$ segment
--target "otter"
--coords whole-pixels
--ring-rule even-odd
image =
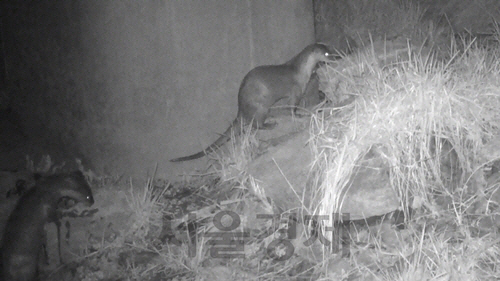
[[[79,171],[66,174],[60,174],[43,177],[37,181],[35,186],[24,194],[19,200],[15,208],[10,215],[6,224],[3,239],[1,251],[2,267],[2,275],[4,281],[25,280],[36,280],[38,273],[38,262],[41,249],[44,242],[44,224],[51,222],[57,223],[59,219],[56,211],[59,203],[62,199],[67,198],[83,203],[87,206],[91,206],[94,202],[93,196],[90,187],[82,173]]]
[[[238,111],[237,116],[233,122],[219,138],[204,150],[191,155],[169,160],[172,162],[177,162],[191,160],[202,157],[215,150],[225,143],[230,140],[232,129],[235,136],[240,134],[243,127],[251,124],[254,129],[271,129],[276,124],[264,123],[268,115],[270,108],[278,101],[284,98],[289,98],[289,105],[297,106],[305,91],[306,87],[315,68],[319,62],[323,62],[330,61],[338,56],[331,53],[326,45],[320,43],[316,43],[308,46],[293,58],[284,64],[259,66],[251,70],[243,79],[239,88],[238,97]]]

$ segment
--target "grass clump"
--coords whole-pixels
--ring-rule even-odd
[[[398,48],[380,48],[380,43],[372,43],[372,47],[349,58],[340,65],[331,65],[325,70],[324,77],[332,77],[325,87],[327,96],[336,103],[353,98],[353,102],[324,109],[312,117],[311,128],[315,169],[320,171],[316,182],[320,200],[315,207],[318,214],[325,215],[341,212],[344,191],[349,188],[350,181],[362,161],[374,153],[380,160],[380,166],[371,168],[389,170],[390,185],[399,195],[403,211],[410,207],[418,210],[412,221],[413,228],[404,236],[406,245],[412,248],[411,254],[393,253],[406,263],[404,270],[398,269],[395,276],[392,267],[375,270],[369,267],[368,272],[386,280],[419,280],[423,276],[428,280],[456,279],[460,275],[476,281],[499,275],[489,261],[499,256],[495,227],[496,223],[486,224],[492,227],[492,235],[488,235],[473,223],[478,217],[489,218],[498,212],[498,203],[492,203],[491,198],[497,196],[488,171],[499,159],[499,153],[491,153],[490,146],[498,143],[499,130],[500,86],[498,80],[500,72],[499,47],[485,46],[471,40],[463,49],[450,53],[448,60],[440,61],[430,53],[408,43],[405,52],[404,43],[399,43]],[[453,231],[443,229],[440,225],[452,226]],[[493,246],[487,253],[482,250],[486,245]],[[353,263],[360,255],[351,258]],[[382,261],[382,255],[374,260]],[[401,55],[393,55],[398,50]],[[353,271],[362,271],[360,267]]]

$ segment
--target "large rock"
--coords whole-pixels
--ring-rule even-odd
[[[389,168],[379,156],[377,152],[373,150],[365,156],[363,160],[358,163],[347,185],[342,197],[343,201],[341,213],[349,213],[351,220],[362,219],[374,216],[379,216],[397,210],[400,205],[396,192],[391,188],[390,181]]]
[[[272,200],[276,206],[282,210],[291,210],[311,205],[312,187],[309,183],[311,174],[310,170],[313,159],[308,144],[309,132],[305,130],[294,135],[286,141],[269,149],[267,153],[256,159],[249,167],[248,171],[250,175],[254,177],[259,185],[265,192],[266,196]],[[359,164],[348,184],[346,190],[343,194],[343,200],[341,212],[350,214],[350,219],[361,219],[388,213],[397,209],[399,204],[396,194],[390,185],[388,169],[377,153],[370,153]]]
[[[306,187],[312,156],[307,143],[309,136],[307,130],[293,135],[290,139],[276,146],[269,148],[267,152],[253,161],[249,166],[248,173],[255,178],[260,187],[264,190],[267,197],[273,200],[274,204],[279,208],[283,210],[289,210],[299,208],[304,204],[307,206],[310,202],[310,198],[311,192]]]

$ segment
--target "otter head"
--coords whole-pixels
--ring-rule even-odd
[[[321,43],[316,43],[309,46],[311,48],[310,53],[312,57],[314,57],[315,61],[318,62],[326,62],[331,61],[338,58],[338,55],[333,53],[327,46]]]
[[[326,45],[320,43],[316,43],[308,46],[295,58],[291,62],[296,65],[300,69],[300,73],[305,76],[305,82],[309,81],[311,75],[319,62],[326,62],[333,61],[337,56],[332,53]]]
[[[81,171],[77,171],[63,176],[63,181],[60,183],[59,196],[75,200],[76,202],[80,202],[87,206],[93,205],[94,201],[91,189],[84,176]]]

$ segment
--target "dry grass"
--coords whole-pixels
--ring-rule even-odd
[[[171,186],[167,184],[161,189],[155,189],[153,186],[153,179],[150,178],[142,189],[137,190],[132,184],[132,180],[130,183],[129,195],[127,197],[127,203],[131,210],[132,215],[130,219],[130,227],[127,239],[131,241],[144,243],[146,240],[159,235],[162,228],[162,222],[164,215],[163,210],[165,206],[163,200],[166,190]]]
[[[415,232],[405,237],[412,251],[403,270],[399,269],[395,273],[385,269],[375,275],[386,280],[456,280],[461,276],[468,280],[483,280],[500,276],[496,268],[490,265],[500,255],[496,235],[478,236],[473,226],[474,218],[490,216],[498,211],[488,199],[493,192],[487,184],[484,168],[499,159],[498,155],[486,152],[483,146],[499,137],[500,84],[498,78],[500,73],[499,48],[484,47],[473,41],[466,43],[463,51],[450,54],[448,61],[439,61],[409,48],[409,59],[388,66],[380,63],[380,59],[372,52],[361,53],[352,58],[350,67],[344,67],[350,78],[345,80],[343,87],[331,86],[325,89],[338,89],[326,95],[336,97],[348,95],[357,97],[353,103],[345,107],[325,109],[312,118],[312,150],[315,155],[315,165],[320,177],[316,182],[322,199],[316,213],[323,215],[338,212],[342,205],[341,193],[346,187],[355,167],[366,154],[376,148],[385,165],[390,168],[391,184],[401,197],[403,209],[409,206],[421,210],[422,217],[418,217]],[[454,178],[443,177],[446,159],[438,156],[451,146],[456,153]],[[456,231],[452,240],[448,232],[435,226],[452,224]],[[326,69],[326,76],[338,75],[338,68]],[[448,198],[444,206],[435,195],[444,194]],[[433,226],[426,228],[429,217],[436,221]],[[383,252],[380,248],[379,257],[373,257],[375,261],[382,261]],[[407,255],[400,253],[401,259],[408,259]]]
[[[213,167],[215,171],[215,173],[221,177],[222,181],[228,181],[235,180],[241,183],[246,180],[246,170],[248,165],[256,156],[258,141],[256,137],[256,131],[251,129],[251,124],[245,127],[241,124],[242,128],[234,128],[242,131],[237,137],[233,129],[231,132],[231,138],[227,145],[227,149],[223,150],[217,151],[213,160],[215,160]]]

